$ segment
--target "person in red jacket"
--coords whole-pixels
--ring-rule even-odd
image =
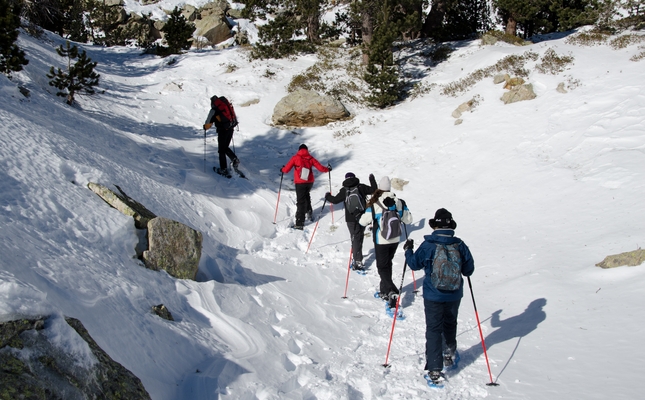
[[[294,228],[302,231],[306,214],[310,220],[313,220],[313,215],[311,203],[310,191],[314,182],[314,177],[312,169],[314,167],[321,172],[330,172],[332,169],[331,165],[325,167],[308,152],[308,147],[304,144],[300,144],[298,152],[289,160],[290,161],[279,170],[283,173],[289,173],[290,170],[295,167],[294,174],[294,181],[296,189],[297,205]]]

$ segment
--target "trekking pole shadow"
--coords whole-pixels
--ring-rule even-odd
[[[490,320],[491,327],[499,328],[486,336],[485,341],[488,349],[497,344],[502,343],[517,338],[517,342],[512,352],[504,366],[497,376],[496,383],[520,347],[521,339],[537,329],[538,325],[546,319],[546,314],[543,309],[547,302],[546,298],[540,298],[531,302],[521,314],[508,318],[504,320],[500,320],[501,309],[496,311],[491,315]],[[474,362],[483,354],[480,344],[476,344],[462,353],[462,361],[459,365],[459,370]]]

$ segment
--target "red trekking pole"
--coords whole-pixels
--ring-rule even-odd
[[[281,169],[281,177],[278,194],[277,200],[275,213],[274,216],[273,224],[277,223],[276,222],[277,215],[278,211],[278,207],[280,198],[281,188],[282,183],[284,174]]]
[[[342,298],[345,299],[348,297],[346,295],[348,286],[348,281],[350,274],[350,269],[352,257],[352,250],[353,250],[350,246],[350,254],[349,258],[348,265],[347,273],[345,290],[344,295]]]
[[[499,386],[498,383],[493,382],[493,379],[487,354],[486,346],[485,343],[478,314],[472,287],[471,281],[469,275],[467,278],[474,307],[477,322],[481,339],[483,350],[485,357],[489,375],[491,381],[485,385],[489,386]]]
[[[388,363],[388,359],[390,351],[393,336],[395,325],[397,319],[402,290],[404,279],[405,274],[407,267],[407,259],[404,264],[403,272],[401,282],[399,289],[399,295],[397,299],[395,311],[393,317],[393,321],[387,350],[385,363],[381,365],[386,368],[390,366]]]
[[[323,211],[326,204],[326,198],[321,209],[321,211],[318,216],[316,222],[315,226],[310,239],[306,252],[307,253],[311,244],[317,228],[320,217],[321,216]]]

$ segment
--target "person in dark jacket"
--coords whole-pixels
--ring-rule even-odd
[[[219,163],[219,167],[214,168],[215,172],[228,178],[231,178],[231,174],[227,167],[227,162],[226,157],[229,157],[235,170],[239,166],[240,161],[234,152],[230,148],[230,144],[232,140],[234,132],[234,126],[225,126],[221,123],[222,119],[221,112],[215,105],[216,104],[211,100],[211,109],[203,126],[205,136],[207,130],[211,128],[214,123],[215,125],[217,134]]]
[[[474,261],[467,245],[460,239],[454,236],[454,231],[457,225],[450,212],[442,208],[436,211],[434,219],[429,220],[430,227],[434,230],[431,235],[424,236],[424,241],[414,253],[413,248],[413,242],[411,238],[404,244],[406,264],[413,270],[425,269],[425,276],[423,286],[423,292],[426,326],[426,364],[424,369],[428,371],[429,377],[436,383],[443,379],[441,373],[444,366],[449,367],[453,365],[458,358],[456,336],[458,311],[463,292],[464,279],[458,276],[459,283],[458,288],[452,291],[441,290],[436,288],[432,281],[433,260],[438,246],[455,245],[460,255],[461,275],[470,276],[474,271]],[[442,353],[443,345],[445,339],[446,349]]]
[[[332,169],[331,165],[325,167],[308,152],[308,147],[304,144],[300,144],[298,152],[289,160],[290,161],[279,170],[283,173],[289,173],[290,170],[295,167],[294,174],[294,181],[296,189],[297,205],[296,218],[295,224],[292,228],[302,230],[304,227],[304,222],[306,214],[308,215],[310,220],[313,220],[313,212],[311,202],[310,192],[314,182],[314,176],[312,168],[314,167],[321,172],[330,172]]]
[[[350,235],[352,254],[352,269],[359,271],[364,269],[362,252],[365,227],[359,224],[358,220],[365,210],[366,198],[377,190],[377,184],[373,174],[369,174],[370,186],[363,184],[352,172],[348,172],[337,195],[333,196],[328,192],[325,196],[325,200],[333,204],[345,203],[345,219]],[[362,200],[363,210],[358,210],[353,213],[349,211],[346,203],[348,194],[353,188],[357,188],[358,194]]]

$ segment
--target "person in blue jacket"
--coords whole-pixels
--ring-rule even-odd
[[[414,253],[413,248],[413,242],[410,238],[404,245],[406,262],[412,270],[424,269],[425,275],[423,286],[423,292],[426,326],[426,362],[425,369],[434,383],[439,382],[442,378],[441,372],[444,366],[451,367],[458,357],[456,337],[458,312],[463,292],[464,279],[458,275],[456,281],[457,289],[449,291],[437,289],[432,281],[433,263],[438,246],[455,244],[460,256],[461,275],[470,276],[474,271],[474,260],[467,245],[460,239],[453,235],[457,225],[452,218],[452,213],[442,208],[436,211],[434,218],[429,220],[430,227],[434,230],[431,235],[424,236],[424,241]],[[443,340],[445,340],[446,347],[443,351]]]

